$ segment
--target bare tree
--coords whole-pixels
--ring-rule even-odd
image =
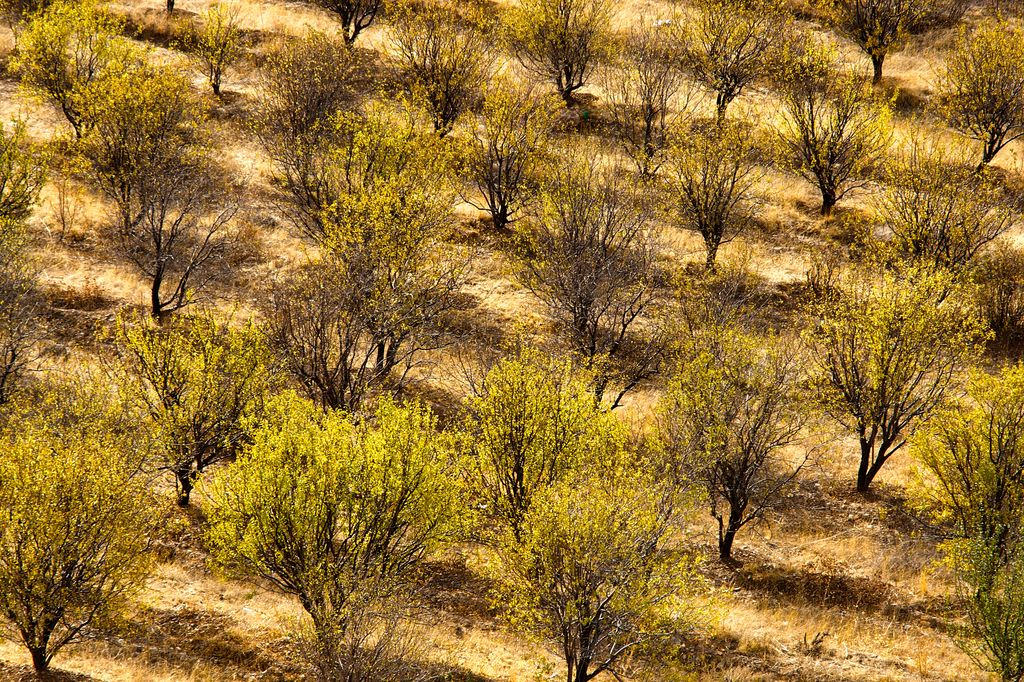
[[[810,454],[809,449],[795,465],[786,462],[781,450],[794,443],[807,420],[805,411],[800,408],[799,383],[803,377],[802,358],[795,345],[775,338],[758,338],[728,326],[704,327],[685,343],[684,358],[660,407],[665,442],[679,481],[693,480],[705,490],[712,517],[717,521],[719,553],[723,561],[731,561],[735,535],[744,527],[763,518],[764,514],[781,501],[781,492],[793,481]]]
[[[341,32],[345,43],[350,45],[355,42],[359,35],[373,23],[377,16],[384,8],[384,0],[314,0],[315,4],[323,9],[336,15],[341,23]]]
[[[692,15],[682,17],[677,23],[681,65],[699,83],[714,94],[718,119],[724,117],[727,107],[750,84],[769,75],[778,58],[779,50],[787,38],[789,27],[789,8],[777,0],[699,0]]]
[[[288,219],[307,235],[315,236],[324,233],[321,217],[325,209],[337,198],[331,175],[330,151],[337,140],[334,117],[352,105],[355,99],[357,66],[352,53],[343,43],[320,33],[309,31],[301,38],[289,42],[275,50],[268,59],[259,77],[253,126],[257,137],[274,164],[277,184],[285,191],[284,211]]]
[[[480,124],[474,128],[467,168],[471,181],[483,199],[483,205],[490,214],[495,229],[503,230],[520,218],[538,187],[543,164],[547,157],[545,149],[552,131],[555,111],[559,102],[553,97],[536,97],[532,88],[522,86],[510,81],[501,80],[487,90]]]
[[[670,36],[664,26],[642,24],[633,28],[627,38],[621,58],[615,68],[606,73],[605,83],[611,114],[624,149],[637,166],[638,173],[645,179],[653,178],[664,161],[669,142],[670,131],[681,113],[676,98],[683,86],[682,76],[673,63]]]
[[[482,84],[487,81],[491,66],[485,37],[476,26],[460,26],[454,22],[454,12],[440,7],[433,6],[417,12],[408,10],[398,15],[394,24],[393,35],[405,85],[413,98],[424,103],[431,116],[435,130],[443,136],[450,132],[460,115],[473,106],[479,98]]]
[[[821,215],[829,215],[837,202],[853,189],[861,187],[866,183],[866,172],[887,148],[890,137],[890,110],[886,103],[877,100],[866,80],[860,73],[846,69],[837,70],[838,56],[834,46],[809,39],[799,46],[798,52],[785,67],[782,100],[784,118],[779,130],[780,142],[789,153],[795,171],[817,186],[822,198]]]
[[[721,245],[730,241],[743,231],[752,221],[759,205],[756,188],[762,174],[757,164],[758,153],[752,142],[750,131],[745,126],[723,122],[716,126],[688,131],[676,139],[670,151],[669,186],[674,196],[673,202],[680,226],[698,232],[703,239],[706,251],[705,267],[709,271],[714,270],[718,251]]]
[[[621,167],[591,148],[575,159],[567,159],[559,164],[543,191],[543,206],[532,227],[526,231],[524,248],[520,258],[519,278],[544,304],[557,323],[565,343],[595,375],[595,393],[600,399],[611,384],[617,385],[612,405],[617,406],[625,394],[658,370],[663,353],[663,339],[652,317],[654,311],[655,247],[648,204],[624,176]]]

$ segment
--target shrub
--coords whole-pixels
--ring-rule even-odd
[[[428,410],[415,406],[403,407],[382,400],[373,419],[354,424],[340,412],[324,412],[290,393],[274,401],[269,422],[255,433],[253,444],[203,486],[210,499],[208,539],[216,561],[243,575],[261,578],[285,593],[296,596],[310,618],[324,679],[375,680],[380,670],[357,637],[368,633],[352,619],[400,607],[396,600],[420,559],[456,531],[462,502],[449,441],[435,431],[435,420]]]
[[[107,429],[103,420],[91,418],[97,403],[110,400],[100,393],[81,396],[82,403],[58,403],[54,396],[33,402],[31,411],[23,409],[3,429],[4,453],[0,465],[0,613],[28,649],[35,669],[42,674],[62,647],[86,637],[91,627],[118,614],[146,577],[151,562],[150,545],[158,520],[148,482],[140,472],[140,455],[127,445],[131,438]]]
[[[598,62],[607,52],[609,45],[608,27],[612,6],[608,0],[523,0],[506,15],[508,39],[513,53],[524,68],[553,84],[568,107],[575,103],[574,93],[586,84]]]
[[[255,421],[262,415],[264,403],[275,384],[273,373],[268,366],[268,352],[252,324],[236,329],[217,323],[210,314],[189,316],[170,325],[159,326],[120,318],[112,331],[118,362],[114,369],[114,376],[128,404],[155,436],[154,458],[159,466],[173,474],[178,488],[178,505],[187,506],[197,478],[210,466],[233,457],[248,440]]]

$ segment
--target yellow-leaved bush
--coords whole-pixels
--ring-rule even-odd
[[[0,616],[31,653],[34,668],[44,672],[59,649],[88,635],[90,628],[118,615],[142,583],[151,565],[151,543],[158,520],[153,491],[142,471],[138,441],[116,426],[111,397],[94,387],[91,392],[59,386],[14,406],[0,432],[3,454],[0,458]]]
[[[520,540],[507,533],[490,568],[495,584],[495,599],[513,626],[551,645],[564,661],[567,681],[586,682],[602,672],[621,673],[624,657],[640,652],[669,636],[691,630],[702,618],[703,610],[687,599],[702,582],[695,572],[699,562],[695,555],[669,542],[673,507],[668,501],[672,496],[638,467],[624,460],[612,471],[566,479],[537,494],[524,520]]]
[[[340,411],[326,411],[288,391],[273,400],[267,419],[235,461],[202,484],[209,511],[208,541],[214,558],[221,565],[243,575],[262,578],[288,594],[295,595],[309,614],[321,661],[336,675],[347,674],[350,662],[344,654],[356,633],[347,627],[365,608],[377,613],[402,608],[400,598],[418,561],[461,530],[463,502],[451,440],[436,431],[436,420],[427,408],[382,399],[373,417],[357,424]]]
[[[524,346],[496,363],[483,380],[476,395],[466,401],[465,435],[470,456],[467,462],[472,487],[478,497],[485,519],[496,524],[498,532],[510,531],[514,537],[521,537],[524,519],[535,496],[571,473],[582,469],[614,466],[626,440],[626,430],[595,397],[586,371],[576,367],[568,360],[550,357],[540,350]]]

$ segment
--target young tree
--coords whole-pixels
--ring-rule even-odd
[[[621,448],[624,438],[622,426],[595,399],[590,383],[568,361],[551,358],[537,349],[524,347],[498,361],[488,372],[474,395],[465,404],[466,417],[464,429],[470,454],[470,485],[480,497],[486,518],[500,523],[498,533],[509,531],[517,542],[522,540],[523,524],[534,497],[579,468],[583,453],[611,453]]]
[[[486,39],[477,26],[460,27],[454,23],[454,12],[452,8],[432,5],[420,11],[407,10],[399,14],[395,21],[393,31],[396,50],[406,88],[414,99],[423,102],[430,114],[435,129],[442,137],[450,132],[459,117],[473,106],[479,98],[481,86],[489,79],[491,64]]]
[[[956,592],[966,616],[966,623],[953,626],[954,641],[984,670],[994,672],[1003,682],[1019,682],[1024,679],[1024,558],[1019,551],[1007,560],[993,541],[980,536],[955,543],[947,549],[947,557],[956,578]]]
[[[968,391],[969,399],[939,409],[927,422],[914,440],[913,449],[926,474],[920,487],[924,505],[939,521],[952,521],[955,539],[982,539],[1004,559],[1018,552],[1024,526],[1024,490],[1020,487],[1024,476],[1024,365],[1012,365],[995,377],[976,370],[971,374]]]
[[[780,501],[782,491],[792,482],[809,456],[794,465],[787,462],[781,451],[796,441],[807,416],[800,403],[800,384],[804,370],[799,352],[780,340],[754,337],[729,326],[700,331],[686,345],[683,359],[660,406],[664,444],[675,465],[704,488],[711,513],[718,525],[718,543],[721,560],[731,562],[733,542],[739,529],[760,519]]]
[[[770,74],[789,32],[789,8],[777,0],[698,0],[692,13],[677,21],[681,66],[700,84],[714,94],[718,120],[724,117],[728,106],[748,85]]]
[[[606,53],[610,37],[608,27],[613,4],[608,0],[523,0],[507,14],[506,23],[511,50],[523,67],[538,77],[553,83],[568,107],[575,103],[574,93],[586,84],[601,57]]]
[[[494,229],[503,231],[520,218],[537,189],[546,156],[546,145],[553,128],[557,99],[534,96],[533,90],[503,78],[486,89],[480,124],[474,127],[467,163],[467,171],[473,184],[482,197],[484,206],[491,216]]]
[[[670,132],[680,116],[676,99],[683,85],[682,76],[673,63],[670,36],[663,26],[638,25],[631,30],[615,69],[605,75],[605,88],[612,117],[620,141],[626,153],[634,162],[641,177],[647,180],[653,178],[664,161],[669,143]]]
[[[46,181],[49,155],[45,150],[29,142],[24,121],[16,120],[5,126],[0,123],[0,221],[8,223],[21,223],[29,217],[38,199],[39,193]]]
[[[880,281],[872,282],[867,273],[858,273],[841,284],[839,292],[813,308],[816,320],[808,331],[819,373],[818,383],[826,413],[857,435],[861,447],[856,489],[864,494],[883,465],[904,446],[915,428],[940,405],[959,368],[979,352],[987,332],[964,298],[954,289],[948,273],[911,270],[903,279],[884,273]]]
[[[289,200],[281,202],[287,218],[305,234],[314,236],[322,234],[321,215],[335,198],[330,173],[330,153],[342,131],[335,124],[336,117],[353,104],[356,96],[357,66],[352,51],[343,43],[323,34],[309,31],[303,37],[288,42],[271,53],[259,75],[253,124],[255,135],[275,166],[275,183],[283,189]]]
[[[832,0],[832,22],[837,31],[851,40],[871,59],[873,70],[873,84],[881,83],[884,62],[889,53],[899,50],[911,32],[918,30],[932,15],[929,9],[932,0]]]
[[[122,611],[127,600],[141,587],[151,562],[151,539],[157,526],[153,492],[141,473],[138,455],[126,445],[131,439],[86,416],[107,397],[99,394],[84,397],[88,404],[75,405],[73,413],[61,415],[53,395],[32,401],[30,410],[22,406],[0,435],[5,455],[0,460],[0,614],[30,652],[34,668],[43,675],[54,657],[65,645],[86,637],[90,627]]]
[[[355,411],[370,390],[400,390],[425,352],[439,348],[448,342],[451,314],[457,307],[468,254],[448,241],[451,229],[450,198],[439,181],[448,168],[436,137],[430,135],[433,146],[417,144],[415,135],[390,124],[387,119],[374,119],[358,124],[342,153],[347,188],[323,215],[322,257],[291,283],[278,288],[272,299],[267,332],[288,369],[321,405]]]
[[[313,0],[315,4],[327,11],[336,15],[341,23],[341,31],[344,42],[348,45],[353,44],[360,34],[371,25],[385,6],[384,0]]]
[[[78,139],[87,133],[92,124],[94,100],[105,90],[108,77],[127,67],[133,59],[133,50],[127,40],[121,37],[123,24],[92,2],[58,2],[33,18],[18,38],[18,49],[10,67],[20,76],[25,87],[60,108]]]
[[[626,393],[657,371],[665,348],[659,330],[640,331],[645,321],[650,320],[654,305],[654,239],[648,207],[617,165],[593,150],[558,165],[542,192],[542,205],[534,225],[523,229],[524,247],[519,255],[518,279],[538,297],[559,325],[559,332],[566,345],[594,375],[595,393],[600,400],[610,385],[617,384],[612,406],[617,406]]]
[[[435,431],[436,423],[429,410],[415,406],[403,407],[382,400],[373,419],[354,425],[341,411],[324,412],[291,394],[283,394],[272,406],[273,417],[255,433],[253,445],[241,452],[236,461],[218,472],[202,489],[210,497],[208,538],[216,561],[240,574],[265,580],[283,592],[297,597],[309,616],[321,655],[323,680],[382,680],[372,662],[345,652],[359,653],[359,636],[367,634],[354,622],[362,611],[378,612],[399,608],[395,596],[410,582],[412,570],[424,555],[454,534],[463,502],[453,468],[456,462],[447,439]]]
[[[817,186],[822,196],[821,215],[828,215],[837,202],[848,192],[865,184],[864,174],[887,148],[890,136],[889,129],[890,110],[886,104],[877,100],[865,79],[853,70],[835,70],[836,56],[835,47],[808,41],[801,52],[788,63],[785,70],[782,103],[784,118],[778,132],[783,150],[790,156],[794,170]]]
[[[188,45],[200,64],[202,72],[210,84],[215,95],[220,96],[222,77],[227,68],[237,62],[242,53],[243,39],[236,12],[220,4],[214,4],[201,16],[199,28],[193,27],[188,39]]]
[[[883,167],[884,189],[876,198],[875,203],[880,220],[892,233],[890,246],[898,256],[925,266],[947,269],[954,273],[961,273],[972,265],[979,251],[1010,228],[1013,223],[1013,216],[1000,188],[989,173],[977,170],[968,165],[966,155],[942,145],[914,140],[908,154],[889,161]]]
[[[34,359],[33,348],[40,335],[37,317],[39,300],[35,269],[26,252],[25,221],[30,215],[46,180],[48,154],[27,142],[24,123],[17,121],[8,126],[0,126],[0,405],[8,402]]]
[[[693,556],[668,546],[671,524],[664,494],[640,474],[619,474],[563,481],[539,493],[526,516],[520,541],[508,535],[499,549],[499,560],[494,568],[497,600],[515,626],[551,643],[564,661],[566,682],[589,682],[603,673],[621,674],[621,665],[631,652],[689,628],[693,614],[679,602],[697,580]]]
[[[178,320],[172,325],[156,326],[144,320],[131,321],[119,319],[112,333],[117,357],[113,375],[129,405],[155,435],[155,462],[173,475],[177,486],[179,506],[187,506],[197,479],[210,466],[233,457],[248,441],[253,422],[263,414],[264,404],[276,381],[268,363],[268,352],[251,323],[237,330],[217,323],[210,314],[203,314]]]
[[[756,189],[762,174],[757,164],[759,155],[747,126],[722,122],[719,126],[690,130],[676,136],[669,152],[668,186],[673,196],[673,207],[679,226],[697,232],[703,239],[706,252],[705,269],[713,272],[720,246],[730,241],[746,229],[753,220],[759,205]]]
[[[115,207],[114,235],[119,249],[149,281],[151,315],[159,321],[193,302],[196,293],[208,283],[213,273],[211,267],[221,257],[226,243],[225,228],[234,213],[234,207],[224,207],[224,187],[208,157],[207,145],[201,130],[202,112],[185,78],[161,66],[139,65],[107,80],[102,96],[96,102],[94,124],[82,146],[93,180]]]
[[[937,102],[939,112],[951,126],[965,135],[983,144],[981,165],[989,164],[1003,147],[1024,135],[1024,34],[1017,28],[1005,22],[989,20],[981,23],[973,32],[961,29],[940,73]]]

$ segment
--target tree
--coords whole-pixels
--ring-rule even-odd
[[[303,37],[290,41],[270,54],[259,76],[253,124],[255,135],[275,166],[275,181],[288,196],[283,209],[289,221],[297,225],[304,234],[315,236],[324,232],[319,218],[334,199],[329,156],[342,130],[335,125],[336,117],[353,103],[356,95],[357,65],[351,50],[343,43],[321,33],[309,31]]]
[[[677,105],[676,98],[683,85],[681,74],[673,64],[671,39],[664,27],[642,25],[631,28],[616,68],[605,76],[605,85],[610,111],[620,141],[626,153],[636,164],[638,172],[643,179],[652,179],[664,161],[669,143],[670,132],[679,117],[679,112],[672,108]]]
[[[1018,551],[1007,561],[993,542],[983,537],[974,537],[947,547],[947,559],[952,566],[956,581],[956,593],[966,614],[966,623],[953,626],[954,641],[984,670],[994,672],[1005,682],[1020,682],[1024,677],[1024,561]]]
[[[208,313],[184,318],[171,325],[155,326],[142,320],[119,319],[112,333],[118,361],[113,369],[113,375],[129,405],[155,435],[154,458],[159,466],[173,475],[177,486],[179,506],[187,506],[197,479],[210,466],[231,458],[248,442],[254,421],[262,417],[265,401],[277,382],[267,360],[269,354],[256,329],[250,323],[237,329],[220,324]]]
[[[382,10],[385,4],[383,0],[314,0],[315,4],[327,11],[336,15],[341,23],[341,31],[344,42],[348,45],[353,44],[360,34],[371,25]]]
[[[190,304],[214,274],[211,267],[222,256],[226,241],[225,229],[235,210],[223,202],[224,186],[208,156],[208,145],[201,132],[202,112],[185,78],[161,66],[138,65],[108,80],[96,105],[94,125],[84,143],[84,153],[93,180],[115,207],[114,232],[118,248],[149,281],[151,315],[159,321]]]
[[[963,539],[979,538],[1005,558],[1018,551],[1024,524],[1024,491],[1021,484],[1024,479],[1024,366],[1012,365],[995,377],[976,371],[971,374],[968,391],[969,401],[960,401],[937,410],[914,440],[913,449],[926,475],[920,487],[923,505],[940,521],[952,521],[954,538]]]
[[[855,434],[861,447],[856,489],[864,494],[883,465],[904,446],[914,429],[940,405],[959,368],[979,352],[987,332],[962,295],[954,289],[948,273],[911,270],[902,279],[887,273],[874,284],[865,273],[857,273],[841,283],[839,293],[814,307],[815,321],[807,333],[814,349],[821,397],[826,413]]]
[[[770,74],[789,31],[789,8],[777,0],[698,0],[693,12],[677,22],[681,65],[697,82],[715,95],[716,112],[719,119],[723,118],[729,105],[748,85]]]
[[[267,332],[287,368],[322,406],[356,411],[370,390],[400,390],[425,352],[438,349],[450,340],[451,314],[457,307],[468,254],[446,240],[451,232],[450,199],[439,180],[448,167],[435,136],[431,146],[421,146],[412,132],[392,125],[385,119],[372,119],[358,124],[343,152],[348,188],[323,215],[322,258],[311,263],[294,281],[277,288],[271,301]]]
[[[129,445],[130,437],[104,429],[104,422],[88,417],[106,396],[95,394],[81,398],[88,404],[74,404],[72,413],[62,415],[53,396],[31,401],[31,410],[22,405],[2,430],[4,453],[0,464],[0,614],[30,652],[34,668],[42,675],[61,648],[86,636],[90,627],[122,611],[127,600],[141,587],[151,562],[150,547],[159,517],[153,513],[154,497],[144,476],[140,474],[139,458]]]
[[[817,186],[822,196],[821,215],[828,215],[837,202],[851,190],[864,185],[863,175],[876,161],[888,146],[890,110],[886,104],[877,100],[864,78],[852,70],[835,70],[836,56],[834,47],[812,41],[805,42],[803,49],[786,67],[782,97],[784,119],[778,131],[783,150],[787,153],[796,172]]]
[[[15,223],[21,223],[29,217],[46,180],[49,155],[45,150],[29,143],[25,123],[20,121],[12,121],[7,127],[0,123],[0,220]]]
[[[538,77],[552,83],[568,107],[575,103],[574,93],[586,84],[598,61],[607,51],[609,40],[608,27],[612,6],[609,0],[523,0],[508,12],[506,19],[508,38],[512,52],[523,67]]]
[[[668,185],[673,197],[673,206],[679,226],[697,232],[703,239],[706,252],[705,266],[707,271],[714,271],[719,246],[730,241],[747,228],[754,218],[759,205],[756,189],[762,175],[757,165],[759,154],[753,143],[749,129],[741,125],[723,122],[715,127],[688,131],[676,136],[669,153]]]
[[[359,651],[359,629],[354,627],[361,608],[377,611],[400,607],[394,600],[423,556],[451,537],[458,525],[462,501],[449,440],[435,430],[437,422],[428,409],[416,406],[401,407],[386,399],[379,404],[373,419],[354,424],[341,411],[324,412],[288,392],[273,402],[271,419],[254,434],[254,443],[202,487],[210,499],[208,539],[216,561],[241,575],[264,580],[285,593],[296,596],[311,619],[325,664],[324,679],[369,681],[381,678],[363,658],[346,656],[346,651]]]
[[[236,12],[220,4],[216,4],[209,7],[200,19],[201,25],[197,28],[193,27],[189,35],[188,44],[201,66],[202,72],[210,84],[215,95],[220,96],[222,77],[227,68],[237,62],[242,53],[243,39]]]
[[[92,124],[94,100],[106,89],[108,79],[129,65],[135,58],[134,52],[127,40],[122,37],[123,24],[93,3],[58,2],[34,17],[19,37],[17,52],[11,67],[21,78],[27,89],[60,108],[78,139],[86,135]]]
[[[618,386],[612,405],[617,406],[626,393],[657,371],[665,347],[658,329],[647,333],[638,329],[652,317],[655,300],[653,281],[655,269],[651,216],[636,187],[624,178],[620,167],[592,150],[558,164],[542,191],[541,207],[534,225],[523,228],[518,274],[519,280],[536,295],[559,325],[559,332],[567,347],[581,359],[583,366],[594,374],[595,393],[600,400],[611,383]]]
[[[794,480],[809,455],[794,466],[787,463],[781,452],[796,441],[807,419],[800,403],[800,385],[804,369],[794,346],[778,339],[754,337],[729,326],[699,331],[683,350],[684,357],[659,408],[664,432],[664,446],[680,474],[674,478],[693,478],[704,488],[712,517],[717,521],[720,559],[731,562],[733,542],[738,531],[758,519],[780,502],[782,491]]]
[[[1021,31],[1005,22],[989,20],[981,23],[973,32],[961,29],[940,73],[937,102],[939,112],[951,126],[965,135],[983,144],[981,166],[990,163],[1001,149],[1024,134],[1024,44]]]
[[[944,268],[959,274],[971,267],[979,252],[1013,225],[1013,217],[1001,188],[988,173],[976,170],[966,163],[966,156],[945,146],[914,140],[907,155],[890,161],[883,166],[884,189],[875,200],[880,220],[892,233],[890,245],[898,256],[928,267]]]
[[[470,485],[480,498],[485,517],[500,524],[497,533],[509,531],[516,541],[522,540],[523,523],[535,497],[579,468],[587,456],[598,456],[615,452],[623,446],[623,427],[596,401],[586,375],[581,376],[569,361],[549,358],[536,348],[524,347],[498,361],[488,372],[474,395],[466,401],[464,429],[470,454]]]
[[[565,681],[587,682],[606,672],[617,675],[625,658],[634,651],[688,628],[691,615],[679,601],[697,580],[695,573],[696,562],[691,556],[668,545],[671,515],[663,494],[641,475],[620,472],[616,475],[596,476],[581,480],[566,480],[539,493],[525,518],[521,541],[509,535],[499,549],[499,560],[492,569],[496,580],[496,599],[514,626],[552,643],[565,662]]]
[[[838,32],[852,40],[871,60],[873,68],[873,84],[881,83],[884,62],[888,54],[899,49],[910,33],[917,30],[933,15],[929,10],[930,2],[918,0],[835,0],[832,4],[832,22]]]
[[[433,5],[416,13],[410,10],[400,13],[394,23],[394,40],[405,86],[413,98],[424,103],[430,114],[435,129],[442,137],[450,132],[459,117],[479,100],[481,84],[488,80],[491,64],[485,37],[475,25],[463,27],[453,24],[453,8]]]
[[[37,316],[39,299],[35,268],[26,253],[25,222],[30,215],[46,180],[48,155],[45,151],[29,144],[24,123],[17,121],[8,126],[0,126],[0,404],[8,402],[33,360],[33,347],[39,336]]]
[[[546,156],[546,143],[552,132],[556,103],[545,97],[535,97],[532,89],[521,86],[510,80],[500,80],[486,89],[480,124],[474,127],[467,163],[467,170],[473,184],[482,196],[484,205],[490,214],[495,230],[504,230],[521,217],[537,188]]]

